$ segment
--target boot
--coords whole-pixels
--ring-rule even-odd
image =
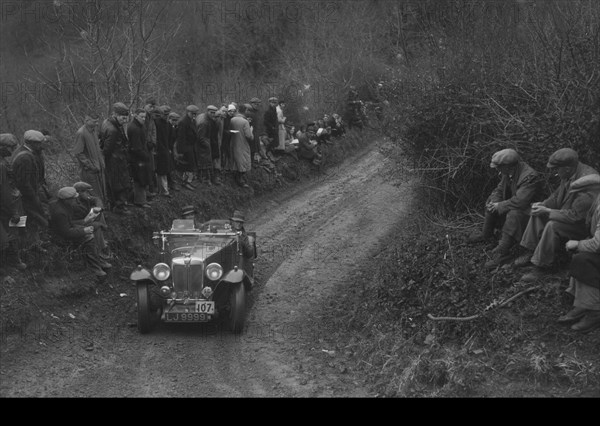
[[[476,233],[469,236],[467,240],[468,244],[474,244],[488,241],[492,239],[494,231],[495,219],[493,214],[489,212],[485,212],[485,218],[483,228],[481,233]]]
[[[498,246],[492,250],[492,258],[485,263],[484,267],[487,269],[492,269],[505,264],[509,263],[512,258],[510,251],[513,246],[516,242],[513,238],[508,235],[503,233],[502,237],[499,242]]]
[[[585,315],[580,321],[570,327],[572,330],[584,333],[586,333],[596,328],[600,327],[600,311],[595,311],[589,310]]]

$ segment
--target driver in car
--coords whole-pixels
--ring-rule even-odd
[[[230,220],[231,227],[234,232],[241,232],[240,239],[241,247],[243,256],[247,258],[254,258],[254,249],[251,237],[247,235],[244,227],[245,217],[240,211],[236,210],[233,214]]]

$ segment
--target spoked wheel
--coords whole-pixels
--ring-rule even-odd
[[[150,292],[148,284],[137,284],[137,302],[138,322],[137,326],[140,333],[145,334],[151,331],[156,317],[156,312],[152,311],[150,304]]]
[[[229,325],[232,332],[238,334],[242,332],[245,324],[246,308],[246,295],[243,283],[240,283],[233,285],[230,291],[230,304]]]

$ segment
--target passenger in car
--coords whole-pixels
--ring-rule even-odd
[[[240,211],[236,210],[230,219],[231,226],[233,231],[241,233],[240,240],[242,252],[243,256],[247,258],[253,258],[255,255],[253,242],[251,241],[251,237],[248,236],[244,227],[245,217]]]

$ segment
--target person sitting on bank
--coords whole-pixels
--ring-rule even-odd
[[[233,232],[240,232],[240,242],[243,256],[247,258],[254,258],[255,255],[254,250],[254,246],[250,236],[248,236],[244,227],[245,217],[240,211],[236,210],[230,218],[230,222]]]
[[[526,282],[534,281],[550,273],[557,254],[567,240],[579,240],[585,238],[588,233],[585,224],[585,219],[594,199],[592,191],[593,187],[582,186],[578,192],[568,191],[573,182],[584,176],[598,173],[595,169],[579,161],[577,152],[569,148],[563,148],[554,152],[549,158],[547,167],[560,178],[560,184],[556,189],[546,200],[532,204],[531,215],[520,244],[528,251],[514,262],[516,267],[523,267],[530,263],[534,265],[534,269],[521,277],[521,281]]]
[[[101,278],[107,276],[105,269],[110,269],[112,265],[100,258],[94,236],[94,226],[75,225],[73,215],[76,205],[78,195],[77,190],[73,187],[63,187],[58,191],[57,200],[50,202],[50,216],[51,228],[57,236],[66,241],[77,244],[83,252],[84,261],[92,273],[97,277]]]
[[[571,327],[573,331],[588,332],[600,326],[600,193],[596,197],[585,223],[589,225],[589,238],[581,240],[568,240],[565,247],[567,251],[575,252],[570,263],[570,279],[569,286],[566,291],[574,297],[572,310],[558,319],[558,323],[567,324],[575,322]],[[576,190],[583,180],[591,181],[600,187],[600,175],[588,175],[574,182],[571,187]]]
[[[100,197],[94,195],[92,185],[86,182],[81,182],[74,183],[73,187],[77,190],[78,194],[76,206],[74,212],[75,223],[81,225],[94,227],[94,235],[100,256],[105,259],[111,256],[107,242],[104,236],[104,231],[108,229],[104,212],[104,205]]]
[[[501,235],[498,244],[492,251],[492,258],[484,264],[485,268],[493,268],[509,262],[512,258],[510,250],[521,241],[522,235],[529,218],[530,204],[538,199],[541,194],[542,182],[540,175],[521,159],[518,153],[512,149],[503,149],[493,154],[489,167],[497,169],[501,177],[500,182],[487,199],[484,224],[482,232],[468,238],[470,243],[483,242],[492,239],[496,229],[501,229]]]

